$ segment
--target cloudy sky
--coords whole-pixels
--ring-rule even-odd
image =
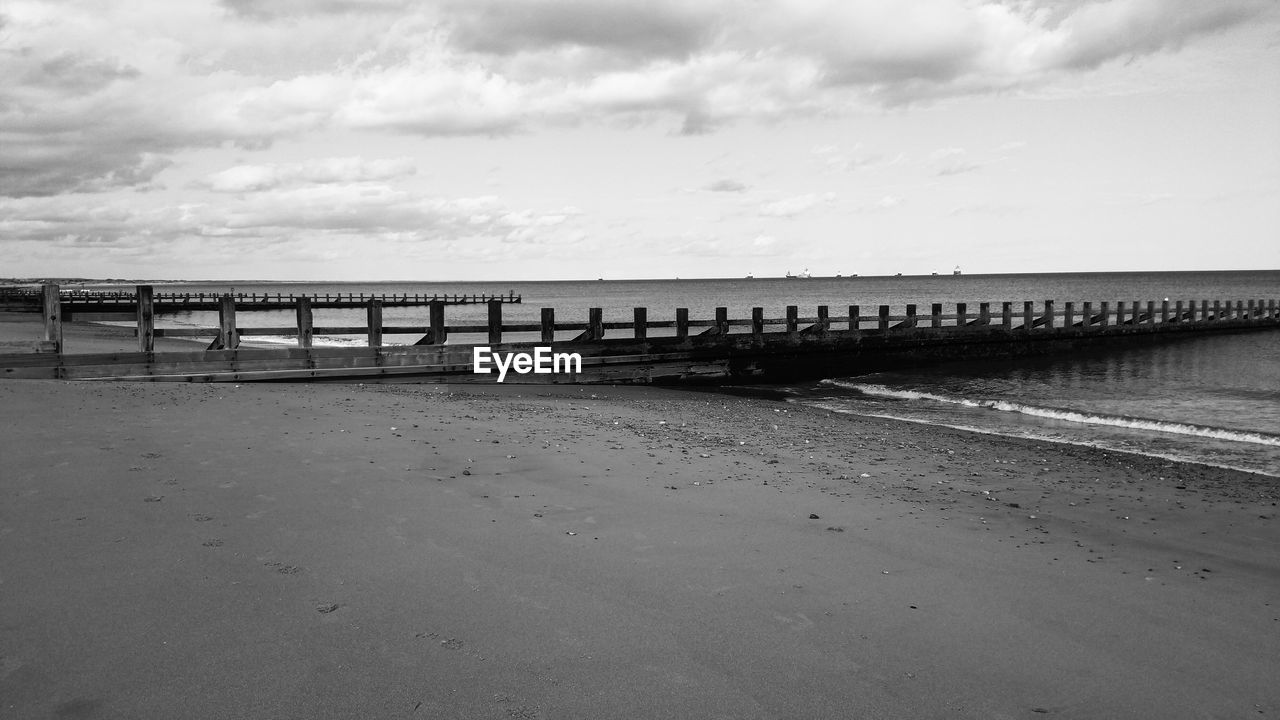
[[[628,0],[131,0],[6,0],[0,7],[0,275],[216,279],[518,279],[767,276],[809,268],[815,275],[1026,271],[1280,268],[1280,4],[1273,0]]]

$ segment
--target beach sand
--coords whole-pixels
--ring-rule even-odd
[[[0,380],[0,717],[27,718],[1238,718],[1280,715],[1280,526],[1275,479],[1115,453],[841,415],[762,399],[650,388],[396,385],[202,385]]]

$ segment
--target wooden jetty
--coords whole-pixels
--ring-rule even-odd
[[[495,302],[519,304],[522,298],[513,292],[505,294],[411,294],[328,293],[321,295],[303,296],[298,293],[237,293],[231,296],[241,311],[292,310],[304,296],[314,308],[363,308],[376,299],[385,307],[426,306],[434,302],[449,305],[484,304]],[[63,320],[109,321],[133,318],[138,309],[138,293],[137,289],[105,291],[60,290],[59,299]],[[191,311],[219,311],[225,293],[153,292],[151,296],[152,312],[156,314],[169,314]],[[0,289],[0,308],[37,310],[44,302],[43,289]]]
[[[580,358],[572,372],[508,372],[506,383],[621,383],[762,382],[841,376],[878,368],[952,360],[1050,354],[1213,333],[1280,329],[1277,300],[1193,300],[1133,302],[1030,302],[951,306],[932,304],[926,314],[914,303],[904,307],[848,305],[838,317],[819,305],[814,316],[800,316],[798,306],[788,306],[784,318],[766,318],[762,308],[754,308],[750,318],[729,318],[727,308],[716,308],[712,318],[694,319],[681,307],[670,320],[649,320],[646,308],[635,308],[631,322],[604,322],[602,309],[591,308],[585,321],[558,321],[554,308],[542,308],[539,323],[504,323],[501,300],[489,300],[487,322],[482,325],[447,325],[444,301],[431,301],[427,326],[384,326],[382,320],[383,302],[377,297],[366,301],[366,324],[358,327],[315,327],[311,298],[296,299],[294,327],[238,328],[236,297],[221,297],[219,328],[156,329],[151,287],[139,286],[136,293],[138,353],[72,354],[62,353],[60,296],[55,285],[43,288],[45,339],[33,344],[34,353],[0,355],[0,378],[26,378],[210,382],[361,380],[367,382],[497,382],[498,373],[475,373],[475,350],[482,347],[492,354],[536,354],[538,347]],[[199,337],[217,336],[207,351],[156,353],[152,347],[156,336]],[[257,335],[294,336],[297,347],[241,348],[240,339]],[[315,335],[361,334],[367,338],[367,347],[314,346]],[[413,345],[383,345],[386,334],[421,336]],[[450,336],[483,336],[488,342],[452,344]]]

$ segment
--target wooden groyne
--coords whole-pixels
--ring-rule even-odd
[[[630,322],[604,322],[602,308],[591,308],[584,321],[559,321],[553,308],[542,308],[538,323],[505,323],[502,301],[490,300],[486,324],[447,325],[444,302],[430,302],[428,326],[387,326],[382,323],[382,301],[376,298],[366,301],[366,325],[354,327],[316,327],[312,319],[313,301],[303,296],[294,301],[296,324],[290,327],[238,328],[235,297],[220,298],[218,328],[156,329],[150,287],[137,288],[137,353],[78,355],[62,353],[60,300],[56,286],[44,288],[45,339],[34,344],[35,353],[0,356],[0,377],[188,381],[342,380],[438,382],[496,382],[496,373],[476,373],[476,347],[490,354],[534,355],[537,348],[580,358],[572,372],[509,372],[505,382],[542,383],[606,383],[757,382],[840,376],[898,364],[1069,352],[1077,349],[1220,332],[1280,329],[1277,300],[1194,300],[1131,302],[1011,302],[928,306],[926,313],[913,303],[904,307],[847,305],[835,316],[829,306],[817,306],[815,315],[801,315],[797,306],[788,306],[784,317],[766,318],[762,308],[754,308],[750,318],[730,318],[726,308],[716,308],[711,318],[692,319],[687,308],[677,309],[673,319],[650,320],[646,308],[635,308]],[[155,337],[215,337],[206,351],[156,353],[153,349]],[[293,336],[297,347],[241,348],[241,338],[256,336]],[[367,347],[315,346],[316,335],[363,334]],[[384,345],[383,336],[418,336],[412,345]],[[487,342],[449,342],[458,337],[485,338]]]
[[[449,305],[484,304],[495,302],[518,304],[523,298],[513,292],[501,294],[408,294],[330,293],[311,295],[277,293],[230,293],[239,311],[286,310],[294,308],[304,298],[316,309],[361,308],[376,300],[384,307],[424,306],[434,303]],[[137,311],[140,290],[90,291],[89,290],[59,290],[59,300],[63,320],[111,320],[130,319]],[[152,313],[160,315],[194,311],[218,311],[226,293],[202,293],[152,292],[151,297]],[[45,290],[6,288],[0,290],[0,308],[35,310],[43,305]]]

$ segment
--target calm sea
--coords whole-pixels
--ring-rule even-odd
[[[787,388],[794,401],[840,412],[962,428],[974,431],[1090,445],[1237,468],[1280,477],[1280,332],[1269,331],[1182,339],[1140,347],[1062,357],[957,363],[895,372],[862,373]],[[931,303],[943,303],[947,312],[963,301],[975,313],[979,302],[1033,301],[1084,302],[1280,299],[1280,271],[1099,273],[826,278],[528,282],[388,283],[189,283],[157,286],[157,291],[237,292],[461,294],[515,292],[524,302],[504,308],[506,322],[537,322],[541,307],[554,307],[558,321],[585,321],[589,307],[603,307],[605,321],[630,321],[633,307],[647,307],[650,320],[673,320],[676,307],[688,307],[692,319],[711,319],[717,306],[729,307],[730,317],[749,318],[751,307],[763,306],[767,317],[783,317],[787,305],[799,305],[801,316],[813,315],[816,305],[829,305],[835,317],[856,303],[869,315],[880,304],[892,305],[896,314],[909,302],[926,311]],[[237,321],[243,328],[292,326],[292,312],[242,313]],[[361,310],[316,310],[316,326],[362,325]],[[426,308],[387,308],[383,320],[388,325],[427,325]],[[447,315],[450,324],[485,322],[482,306],[450,306]],[[160,319],[159,326],[215,326],[216,317],[191,313]],[[363,339],[331,337],[320,342],[359,344]],[[452,337],[455,342],[476,342],[481,338]]]

